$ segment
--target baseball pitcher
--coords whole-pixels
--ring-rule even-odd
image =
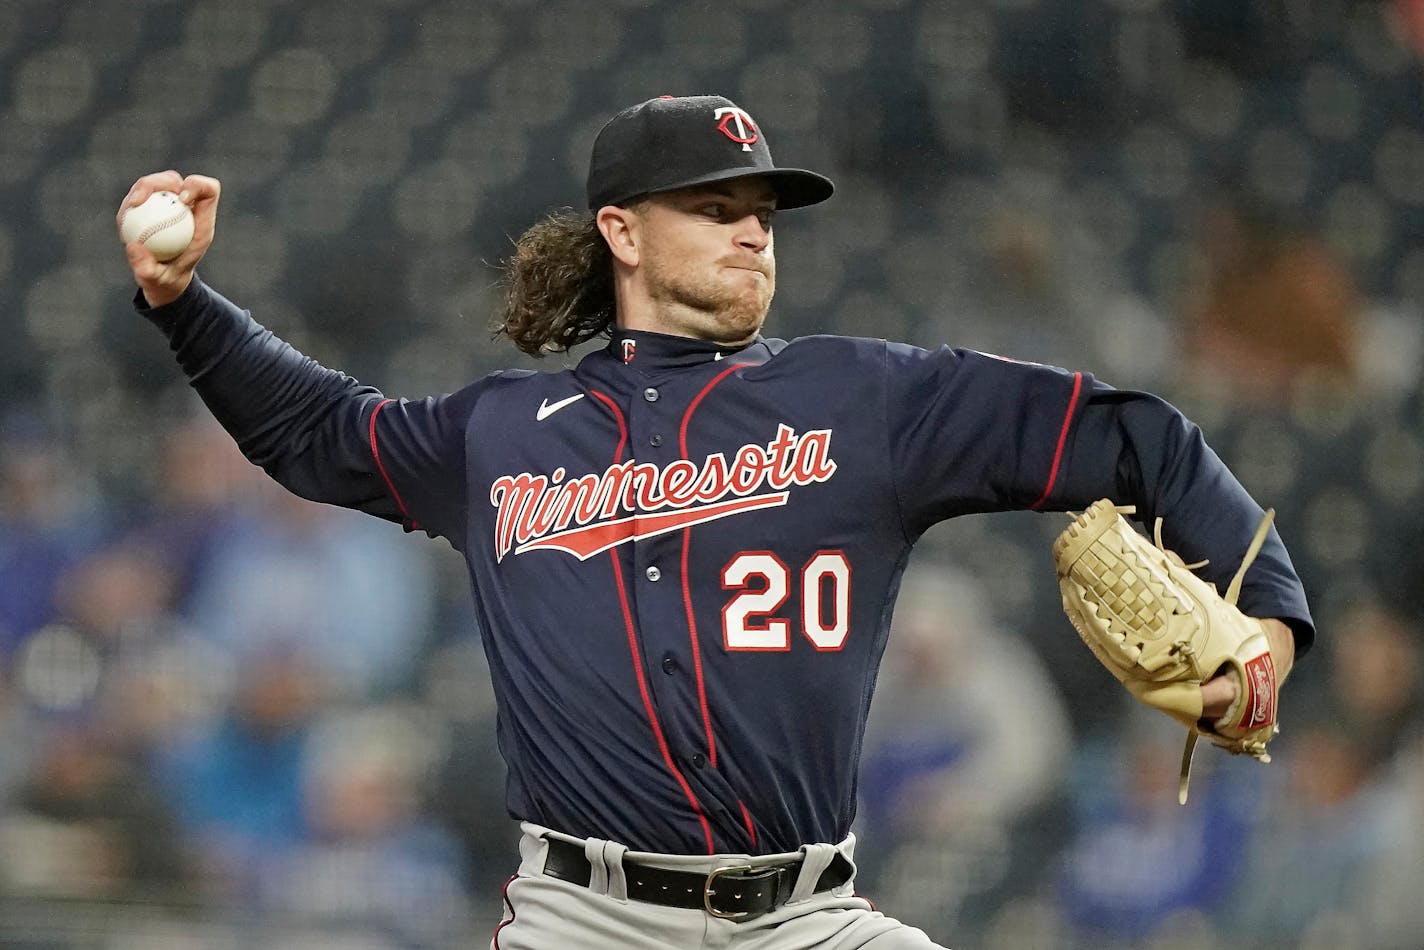
[[[165,263],[137,242],[127,245],[140,312],[166,336],[182,370],[249,459],[297,495],[370,513],[446,541],[465,556],[498,704],[498,739],[508,765],[508,813],[522,824],[521,860],[504,893],[504,919],[490,941],[497,950],[528,948],[923,948],[936,946],[924,932],[881,914],[855,892],[853,822],[861,740],[899,580],[916,540],[936,522],[965,513],[1022,509],[1103,512],[1105,525],[1077,523],[1061,569],[1083,631],[1116,601],[1098,588],[1125,588],[1130,602],[1159,598],[1172,623],[1116,618],[1112,657],[1129,665],[1147,652],[1133,637],[1188,644],[1206,610],[1144,583],[1157,553],[1199,562],[1203,588],[1232,581],[1264,514],[1176,409],[1150,394],[1116,390],[1089,375],[947,347],[931,350],[879,340],[817,335],[788,342],[761,334],[777,282],[773,218],[831,197],[832,182],[811,171],[774,165],[764,131],[749,113],[720,96],[651,99],[614,115],[596,138],[587,177],[587,212],[553,214],[522,235],[509,262],[502,330],[524,353],[541,354],[604,338],[570,370],[497,372],[448,395],[395,399],[304,357],[194,275],[213,238],[219,182],[167,170],[138,179],[120,209],[163,189],[179,193],[197,217],[193,244]],[[1231,594],[1244,634],[1206,656],[1244,655],[1209,669],[1159,663],[1147,675],[1176,681],[1176,712],[1194,738],[1270,731],[1279,683],[1315,635],[1306,599],[1277,532],[1265,526]],[[1130,507],[1145,524],[1161,519],[1160,545],[1131,546],[1109,521]]]

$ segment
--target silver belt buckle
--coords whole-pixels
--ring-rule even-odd
[[[708,874],[704,886],[704,893],[703,898],[704,908],[709,915],[717,918],[734,920],[750,916],[750,912],[722,912],[713,907],[711,901],[717,879],[723,875],[733,873],[745,873],[754,871],[753,865],[736,865],[716,868]]]

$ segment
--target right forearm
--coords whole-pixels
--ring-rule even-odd
[[[381,395],[340,373],[322,367],[258,324],[252,317],[197,280],[171,305],[149,309],[141,296],[135,300],[136,309],[164,332],[185,375],[219,422],[232,435],[245,456],[298,495],[359,508],[383,495],[377,483],[363,473],[330,463],[333,447],[359,459],[369,454],[359,445],[360,417],[366,403]]]

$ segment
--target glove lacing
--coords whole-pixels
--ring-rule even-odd
[[[1267,509],[1242,560],[1223,597],[1226,603],[1235,606],[1239,597],[1245,574],[1259,553],[1267,537],[1274,518],[1274,509]],[[1191,763],[1200,732],[1196,730],[1189,730],[1182,757],[1179,777],[1178,796],[1179,804],[1185,805],[1187,800]],[[1189,569],[1195,570],[1208,562],[1203,561],[1193,565],[1185,565],[1177,555],[1164,547],[1161,537],[1162,518],[1157,517],[1154,527],[1154,544],[1165,554]],[[1271,761],[1264,742],[1255,742],[1243,751],[1265,764]],[[1240,683],[1235,701],[1217,723],[1229,720],[1243,700],[1246,684]],[[1178,643],[1178,649],[1186,656],[1191,657],[1194,652],[1189,643]]]

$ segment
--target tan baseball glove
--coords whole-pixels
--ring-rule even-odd
[[[1052,545],[1065,613],[1091,651],[1138,700],[1173,717],[1189,730],[1179,780],[1179,802],[1186,803],[1191,758],[1199,735],[1233,753],[1250,755],[1263,762],[1271,761],[1265,747],[1276,731],[1279,684],[1264,626],[1235,607],[1243,577],[1264,543],[1275,512],[1268,510],[1224,596],[1191,571],[1202,564],[1188,565],[1161,544],[1161,519],[1157,519],[1155,544],[1121,517],[1136,510],[1102,498],[1076,517]],[[1204,720],[1200,684],[1226,671],[1236,673],[1239,688],[1236,702],[1224,716],[1214,721]]]

